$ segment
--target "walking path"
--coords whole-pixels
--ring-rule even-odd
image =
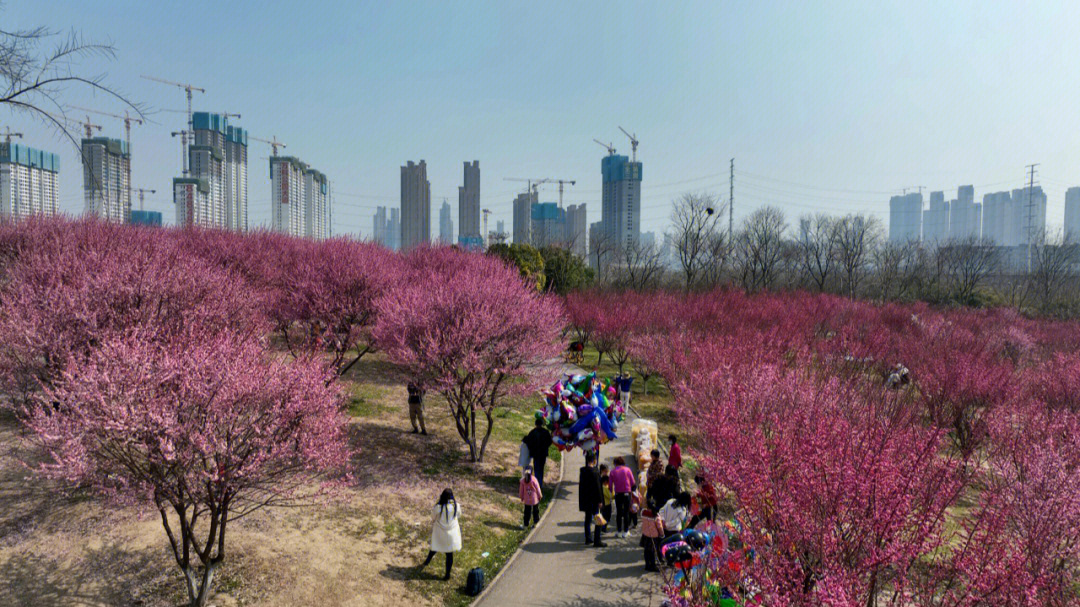
[[[552,607],[642,607],[658,605],[662,598],[659,574],[644,572],[643,551],[639,544],[640,526],[626,538],[615,538],[615,522],[611,521],[603,541],[609,545],[604,549],[584,544],[583,515],[578,509],[578,477],[585,460],[580,448],[563,454],[565,462],[563,481],[547,515],[514,560],[475,605],[481,607],[539,606]],[[601,462],[610,465],[615,456],[622,454],[635,469],[629,441],[632,418],[629,413],[617,432],[619,438],[601,447]]]

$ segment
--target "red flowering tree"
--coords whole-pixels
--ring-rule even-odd
[[[141,329],[148,338],[164,339],[196,327],[210,334],[225,330],[259,333],[266,329],[259,296],[233,274],[191,254],[167,231],[142,230],[91,220],[69,221],[57,219],[14,226],[20,233],[19,253],[6,269],[6,281],[0,289],[0,377],[8,394],[24,397],[50,385],[61,370],[89,356],[97,345],[115,335]]]
[[[493,428],[495,410],[508,394],[526,392],[535,387],[534,378],[540,364],[559,354],[558,336],[564,321],[558,302],[526,286],[515,270],[494,258],[444,247],[417,249],[405,259],[408,281],[388,293],[381,303],[381,310],[374,332],[377,344],[403,369],[410,379],[445,396],[460,436],[468,447],[472,461],[481,461]],[[486,428],[477,429],[477,415],[486,419]]]
[[[374,347],[369,333],[375,322],[379,298],[400,279],[398,257],[381,246],[344,239],[334,239],[321,242],[293,242],[289,263],[281,269],[277,283],[277,304],[274,309],[274,317],[289,348],[292,352],[327,350],[331,353],[333,365],[340,375],[345,373]]]
[[[87,484],[107,496],[126,503],[151,505],[158,511],[176,561],[183,573],[191,606],[207,604],[215,573],[225,557],[227,524],[261,507],[304,503],[326,492],[325,475],[342,471],[349,458],[345,419],[339,408],[339,394],[325,382],[328,371],[321,363],[300,360],[289,364],[268,358],[257,340],[226,332],[195,331],[166,341],[134,331],[130,336],[106,339],[78,364],[70,364],[47,393],[56,408],[29,407],[24,412],[34,442],[48,455],[39,472],[73,483]]]

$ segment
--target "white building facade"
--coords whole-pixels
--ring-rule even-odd
[[[130,153],[125,141],[103,137],[82,139],[81,145],[84,179],[84,213],[110,221],[126,223],[130,221],[131,204],[128,183],[130,164]]]
[[[8,142],[0,144],[0,220],[20,219],[32,215],[55,215],[58,211],[57,177],[59,168],[59,159],[57,155],[18,144]]]

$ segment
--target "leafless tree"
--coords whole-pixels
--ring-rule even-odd
[[[709,253],[716,240],[716,235],[720,233],[720,219],[723,214],[718,197],[702,193],[685,193],[675,202],[671,218],[673,247],[688,290],[694,286],[707,263],[714,261]]]
[[[598,233],[590,235],[589,244],[589,259],[596,271],[597,283],[604,284],[605,276],[605,270],[614,262],[619,250],[618,243],[616,239],[600,231],[596,231]]]
[[[796,266],[818,291],[825,291],[829,280],[834,272],[837,224],[836,219],[825,214],[818,214],[813,216],[805,216],[800,219],[800,233],[796,241]]]
[[[715,230],[707,240],[700,273],[700,284],[706,288],[718,286],[724,280],[731,255],[731,245],[728,240],[726,230]]]
[[[876,217],[854,214],[849,214],[836,221],[835,254],[837,263],[844,277],[844,292],[851,297],[855,297],[869,265],[872,250],[877,246],[881,230],[879,221]]]
[[[927,256],[917,241],[906,242],[883,242],[871,251],[871,264],[874,268],[873,285],[880,301],[896,300],[915,296],[920,289],[925,278]]]
[[[80,146],[68,128],[69,124],[65,117],[65,94],[74,89],[81,88],[90,92],[99,92],[130,107],[138,112],[139,108],[125,97],[106,85],[102,76],[83,75],[76,71],[79,60],[101,57],[112,60],[116,50],[109,44],[89,42],[77,33],[60,35],[43,27],[24,30],[0,30],[0,105],[15,111],[26,113],[51,125],[74,145]]]
[[[784,234],[786,228],[786,223],[782,212],[774,207],[764,207],[754,211],[744,222],[735,242],[735,263],[743,288],[749,291],[772,288],[780,274],[785,251]]]
[[[1040,244],[1032,247],[1031,256],[1031,272],[1028,278],[1031,286],[1031,291],[1036,298],[1041,312],[1051,312],[1061,299],[1062,292],[1075,280],[1075,267],[1078,262],[1078,245],[1065,242],[1060,237],[1056,242]]]
[[[663,273],[663,268],[660,251],[654,244],[646,244],[639,241],[622,246],[620,252],[620,277],[619,281],[623,286],[636,290],[643,290],[655,287],[658,283]]]
[[[970,302],[987,277],[998,268],[1001,260],[996,246],[971,238],[948,243],[938,249],[938,255],[951,297],[960,302]]]

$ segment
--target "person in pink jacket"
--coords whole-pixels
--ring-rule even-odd
[[[617,537],[626,537],[630,528],[630,510],[631,492],[636,489],[636,481],[632,472],[627,465],[623,457],[619,456],[613,459],[614,468],[609,475],[609,484],[613,492],[616,510],[616,521]]]
[[[539,510],[538,505],[542,497],[542,493],[537,478],[533,475],[533,470],[531,466],[526,466],[519,484],[519,498],[524,505],[523,522],[521,528],[524,529],[528,527],[530,516],[534,525],[538,523],[539,515]]]

